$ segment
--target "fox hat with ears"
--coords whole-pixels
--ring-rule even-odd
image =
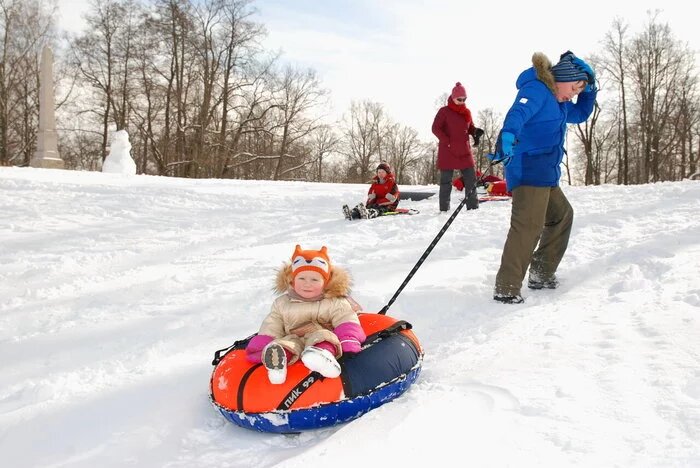
[[[287,262],[279,269],[276,277],[275,290],[279,293],[283,293],[292,287],[295,276],[303,271],[314,271],[320,273],[324,280],[324,297],[329,298],[346,296],[350,293],[351,279],[349,273],[345,270],[332,264],[328,256],[326,245],[319,250],[303,250],[300,245],[296,245],[294,252],[291,258],[291,262]]]

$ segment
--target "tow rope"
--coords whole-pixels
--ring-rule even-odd
[[[475,181],[470,191],[466,195],[440,230],[418,261],[390,300],[378,313],[382,315],[385,315],[390,307],[427,258],[456,217],[460,211],[464,206],[471,195],[476,192],[477,188],[483,181],[487,173],[485,170],[479,179]],[[496,160],[495,162],[491,162],[487,170],[501,162]]]

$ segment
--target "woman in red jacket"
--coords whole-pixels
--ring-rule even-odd
[[[470,134],[474,140],[474,145],[478,145],[480,137],[484,134],[482,129],[475,127],[470,111],[466,106],[466,90],[461,83],[457,82],[451,93],[446,105],[437,112],[432,127],[432,131],[439,141],[437,166],[440,171],[440,180],[439,201],[440,211],[444,212],[450,210],[450,199],[453,171],[460,170],[466,190],[470,190],[476,182],[475,165],[469,139]],[[479,205],[477,194],[475,190],[470,192],[467,202],[467,209],[477,209]]]

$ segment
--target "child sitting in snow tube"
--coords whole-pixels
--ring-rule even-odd
[[[265,432],[292,432],[323,427],[351,420],[403,393],[418,376],[422,362],[422,349],[409,324],[383,315],[356,312],[361,308],[349,296],[350,277],[346,271],[331,264],[326,247],[319,250],[303,250],[297,245],[290,263],[285,264],[277,273],[276,289],[283,294],[274,301],[271,312],[264,320],[257,334],[216,353],[210,385],[212,401],[226,419],[240,426]]]
[[[250,362],[263,362],[272,384],[282,384],[286,381],[287,365],[300,359],[308,369],[318,372],[325,377],[339,377],[340,367],[336,358],[347,352],[359,353],[362,343],[366,338],[353,305],[348,298],[350,278],[345,270],[332,266],[325,246],[318,250],[303,250],[297,244],[291,261],[277,272],[276,289],[283,294],[274,301],[271,311],[264,320],[257,335],[251,339],[245,350]]]

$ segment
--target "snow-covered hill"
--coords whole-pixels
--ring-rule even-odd
[[[510,202],[485,202],[478,211],[462,212],[388,313],[411,322],[426,351],[423,374],[404,396],[344,426],[292,436],[260,434],[232,426],[208,403],[208,387],[213,352],[257,330],[274,297],[271,290],[275,269],[291,255],[296,242],[309,249],[327,245],[332,260],[348,269],[354,277],[354,296],[368,311],[377,311],[386,303],[447,219],[438,213],[436,198],[401,205],[421,210],[419,215],[345,222],[339,206],[363,201],[366,186],[279,182],[196,180],[0,167],[0,449],[3,467],[178,467],[439,466],[700,466],[700,181],[621,187],[564,188],[576,212],[571,244],[559,272],[561,287],[554,291],[524,291],[525,305],[495,304],[490,297],[509,221]]]

